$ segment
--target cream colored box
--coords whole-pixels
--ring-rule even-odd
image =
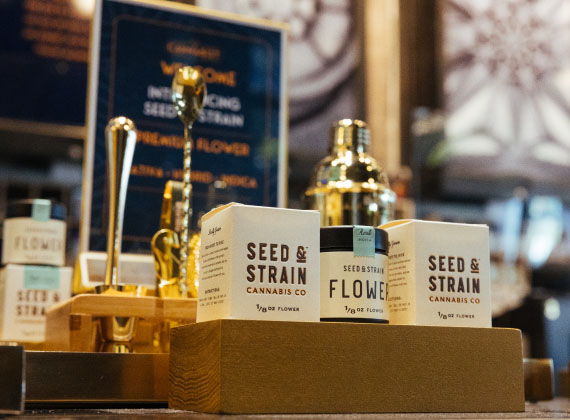
[[[200,277],[197,313],[197,322],[219,319],[252,319],[261,320],[320,321],[320,279],[319,212],[310,211],[251,206],[232,203],[207,213],[202,219],[200,258]]]
[[[58,267],[9,264],[0,271],[0,341],[11,341],[28,343],[41,342],[45,340],[45,326],[47,310],[53,305],[71,298],[71,283],[72,269],[68,267]]]
[[[388,296],[390,323],[397,324],[448,326],[491,327],[490,262],[488,226],[411,220],[398,220],[380,226],[389,233],[390,245],[389,253]]]

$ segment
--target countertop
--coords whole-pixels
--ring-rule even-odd
[[[570,419],[570,398],[557,398],[550,401],[532,403],[526,402],[526,412],[514,413],[448,413],[372,414],[318,414],[296,415],[215,415],[181,411],[164,408],[143,408],[85,409],[48,409],[28,410],[22,415],[12,417],[19,420],[24,419],[63,418],[67,420],[84,419],[120,419],[131,417],[153,419],[192,419],[199,420],[206,419],[227,418],[231,420],[259,420],[266,419],[289,420],[352,420],[399,419],[543,419],[554,419],[563,418]]]

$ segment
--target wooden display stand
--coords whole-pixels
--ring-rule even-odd
[[[431,327],[340,323],[306,323],[230,320],[218,320],[173,328],[171,335],[169,407],[211,413],[254,414],[291,413],[504,412],[525,411],[521,334],[519,330],[494,328]]]
[[[98,325],[101,318],[110,316],[139,317],[139,323],[135,337],[132,343],[134,351],[138,353],[159,353],[168,352],[169,347],[169,330],[170,326],[194,323],[196,318],[196,299],[166,299],[151,297],[112,296],[92,294],[82,294],[74,297],[58,305],[52,307],[47,313],[45,350],[52,351],[97,352],[100,344]]]

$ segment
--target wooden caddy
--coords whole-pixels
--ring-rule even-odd
[[[440,327],[366,324],[217,320],[172,329],[169,375],[169,407],[209,413],[253,414],[303,413],[483,412],[512,412],[525,410],[521,331],[515,329]]]
[[[169,331],[172,326],[194,323],[196,318],[196,299],[167,299],[152,297],[111,296],[92,294],[80,294],[51,308],[47,313],[45,350],[52,351],[97,352],[101,342],[99,334],[99,320],[103,317],[113,316],[132,317],[139,317],[139,323],[132,345],[135,352],[140,353],[163,353],[169,351]]]

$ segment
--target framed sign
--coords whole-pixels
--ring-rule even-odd
[[[206,11],[188,5],[150,0],[99,0],[96,4],[91,43],[88,115],[88,140],[84,170],[81,251],[104,251],[106,246],[107,220],[106,156],[104,130],[109,119],[122,115],[133,120],[139,130],[126,199],[122,250],[128,253],[149,253],[151,236],[158,230],[164,186],[169,179],[181,180],[183,171],[183,126],[171,102],[171,85],[174,72],[182,66],[191,65],[200,69],[206,81],[208,94],[204,108],[192,130],[192,203],[193,213],[192,226],[197,227],[200,216],[220,202],[237,201],[251,205],[285,206],[286,132],[287,114],[285,88],[284,54],[286,49],[286,30],[284,26],[260,20],[237,18],[233,15]]]
[[[0,103],[0,128],[12,131],[41,133],[47,135],[82,139],[84,134],[89,38],[89,12],[84,3],[71,0],[50,1],[38,0],[1,0],[0,5],[0,89],[2,96]]]

